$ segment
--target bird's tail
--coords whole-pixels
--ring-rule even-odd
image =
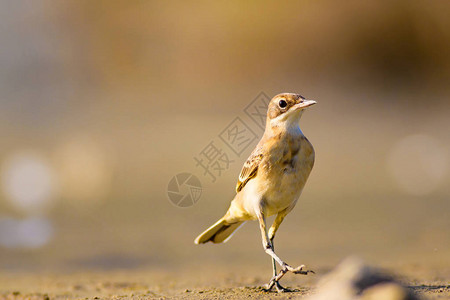
[[[201,244],[206,243],[210,241],[214,243],[220,243],[228,241],[232,237],[233,233],[245,223],[243,221],[230,224],[225,221],[224,218],[222,218],[210,227],[196,238],[195,241],[196,244]]]

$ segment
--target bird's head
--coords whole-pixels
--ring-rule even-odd
[[[272,98],[268,106],[267,121],[267,125],[270,125],[272,127],[280,127],[278,126],[288,127],[292,125],[298,124],[303,111],[308,107],[317,103],[316,101],[312,100],[307,100],[299,94],[289,93],[281,93]]]

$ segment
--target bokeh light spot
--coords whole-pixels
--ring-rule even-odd
[[[55,178],[53,171],[49,163],[42,157],[36,153],[32,152],[18,152],[5,159],[1,171],[1,181],[3,193],[12,206],[22,212],[30,214],[41,213],[50,207],[54,198],[54,194],[56,189]]]
[[[7,248],[39,248],[47,244],[51,239],[54,233],[53,227],[49,220],[42,218],[32,218],[21,220],[17,220],[12,218],[0,217],[0,246]]]

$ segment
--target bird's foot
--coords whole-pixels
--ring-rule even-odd
[[[275,281],[275,287],[278,293],[292,292],[294,291],[288,288],[283,287],[278,281]]]
[[[283,269],[284,270],[289,271],[295,274],[298,274],[307,275],[310,273],[314,274],[316,273],[312,270],[307,270],[305,265],[301,265],[296,268],[294,268],[286,264]]]
[[[267,284],[265,289],[266,291],[270,291],[275,287],[277,292],[280,293],[289,292],[293,292],[293,290],[283,287],[276,278],[278,276],[274,276],[268,284]]]
[[[284,264],[282,268],[278,274],[274,276],[266,286],[266,291],[271,291],[273,287],[275,287],[278,293],[285,292],[291,292],[296,291],[283,287],[279,282],[279,281],[287,272],[291,272],[295,274],[299,274],[306,275],[310,273],[316,274],[315,273],[315,272],[311,270],[307,270],[304,264],[296,268],[294,268],[286,264]]]

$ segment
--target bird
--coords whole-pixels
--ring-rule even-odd
[[[265,131],[258,144],[244,164],[240,173],[236,187],[236,194],[224,216],[195,239],[195,244],[203,244],[208,242],[221,243],[228,241],[232,236],[246,221],[257,220],[260,228],[264,250],[271,258],[272,263],[273,275],[266,287],[267,290],[272,290],[274,286],[278,292],[290,291],[279,283],[280,279],[288,272],[305,275],[315,272],[306,269],[305,264],[294,268],[285,262],[275,253],[274,246],[275,235],[280,225],[296,204],[314,165],[315,157],[315,150],[300,128],[299,122],[304,110],[318,102],[309,100],[298,94],[292,93],[282,93],[273,97],[268,104]],[[266,218],[276,214],[272,226],[267,230]],[[276,263],[280,264],[281,270],[277,273]]]

